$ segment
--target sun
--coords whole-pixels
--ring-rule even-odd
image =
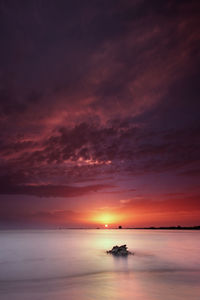
[[[108,228],[108,224],[105,224],[105,228]]]

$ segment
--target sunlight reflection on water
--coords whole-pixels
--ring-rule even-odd
[[[0,231],[0,295],[2,300],[45,299],[84,299],[131,299],[154,300],[163,298],[168,300],[179,299],[200,300],[200,245],[199,232],[191,231],[174,231],[98,230],[47,230],[45,231]],[[126,244],[135,254],[126,258],[109,256],[105,251],[116,245]]]

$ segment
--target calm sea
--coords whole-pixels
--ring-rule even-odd
[[[20,231],[0,231],[0,300],[7,300],[91,300],[139,300],[200,300],[200,231],[177,231],[125,230],[26,230]],[[125,258],[115,258],[105,252],[114,245],[120,245],[127,244],[129,249],[136,254]]]

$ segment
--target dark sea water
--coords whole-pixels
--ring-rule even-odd
[[[7,300],[87,300],[101,300],[106,299],[115,300],[200,300],[200,231],[178,231],[124,230],[40,230],[28,231],[22,230],[20,231],[0,231],[0,300]],[[105,252],[117,244],[126,244],[135,254],[125,258],[115,258]]]

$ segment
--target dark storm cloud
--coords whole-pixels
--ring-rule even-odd
[[[1,51],[1,107],[2,114],[7,116],[14,114],[18,125],[24,128],[24,124],[20,124],[18,116],[24,115],[24,122],[30,126],[30,117],[40,119],[51,117],[53,113],[62,109],[72,111],[73,118],[77,118],[73,111],[87,110],[94,113],[108,115],[108,109],[112,110],[110,114],[126,113],[136,114],[160,100],[174,81],[184,76],[187,71],[194,68],[192,55],[198,56],[196,42],[198,38],[198,17],[195,2],[183,2],[179,3],[154,1],[150,3],[143,1],[83,1],[62,1],[58,3],[54,1],[32,2],[26,3],[22,1],[16,4],[12,2],[1,1],[1,27],[4,47]]]
[[[144,1],[140,0],[80,1],[10,1],[0,0],[0,31],[1,37],[0,60],[0,156],[1,194],[21,194],[43,196],[75,197],[106,188],[103,180],[114,181],[114,176],[123,176],[125,181],[137,175],[171,172],[173,174],[197,177],[200,163],[199,158],[200,147],[199,142],[200,127],[199,118],[199,72],[198,65],[200,61],[199,40],[200,36],[199,23],[200,7],[198,1]],[[73,183],[85,183],[86,187],[74,187]]]
[[[180,173],[180,175],[194,177],[192,176],[197,177],[198,176],[199,178],[200,174],[200,168],[196,168],[192,169],[189,169],[184,171]]]
[[[46,140],[41,146],[41,150],[33,150],[28,152],[26,147],[30,147],[29,144],[16,147],[15,158],[8,159],[4,166],[4,177],[8,169],[12,176],[13,181],[21,179],[23,185],[24,179],[27,184],[36,182],[40,185],[40,181],[52,183],[55,182],[55,177],[62,176],[65,180],[78,181],[82,182],[83,178],[93,179],[99,175],[107,178],[107,174],[124,172],[130,175],[155,172],[178,171],[183,172],[183,168],[197,167],[200,163],[199,158],[200,146],[199,141],[200,131],[200,127],[193,127],[185,129],[175,130],[154,130],[144,127],[139,128],[129,122],[117,122],[116,119],[113,126],[108,125],[103,127],[100,125],[82,123],[73,128],[61,128],[57,133]],[[2,155],[10,153],[8,150],[3,149]],[[17,171],[12,175],[12,167]],[[35,189],[35,193],[37,189],[33,187],[29,190]],[[50,186],[48,189],[50,194]]]
[[[0,176],[0,195],[28,195],[42,197],[77,197],[82,196],[88,194],[92,192],[97,192],[103,189],[112,187],[113,186],[99,184],[81,187],[76,186],[52,185],[22,185],[21,186],[20,181],[24,182],[23,177],[6,176],[2,176],[1,178]],[[18,176],[22,174],[17,174]]]
[[[154,131],[150,130],[147,128],[138,128],[129,124],[128,128],[119,125],[119,127],[98,127],[92,126],[89,124],[83,123],[71,130],[62,128],[57,136],[52,137],[47,141],[47,145],[42,152],[40,159],[44,155],[47,161],[58,161],[62,162],[69,159],[76,161],[80,159],[87,160],[97,161],[105,163],[110,160],[114,162],[117,161],[133,161],[134,159],[141,160],[145,159],[149,160],[153,157],[158,157],[160,155],[167,159],[173,158],[175,161],[182,160],[190,161],[190,159],[198,160],[200,128],[191,128],[179,130],[161,131],[160,130]]]

